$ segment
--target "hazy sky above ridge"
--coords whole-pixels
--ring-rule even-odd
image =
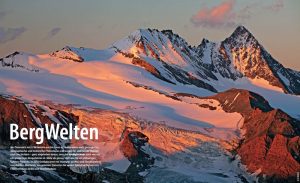
[[[200,0],[126,0],[9,0],[0,0],[0,58],[17,50],[33,53],[48,53],[68,45],[79,47],[79,46],[101,49],[108,47],[114,42],[126,36],[138,28],[144,28],[171,29],[184,38],[192,45],[198,45],[204,37],[212,41],[222,41],[231,34],[238,25],[244,25],[271,54],[275,58],[285,66],[300,70],[300,22],[300,0],[254,0],[250,1],[242,0],[212,0],[208,1]]]

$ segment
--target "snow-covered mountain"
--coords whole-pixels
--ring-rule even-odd
[[[159,71],[162,76],[172,82],[177,82],[193,84],[200,82],[203,84],[195,85],[215,92],[215,89],[210,82],[214,82],[220,77],[236,80],[244,77],[253,80],[264,80],[270,85],[280,88],[286,93],[299,95],[299,72],[286,68],[272,57],[245,27],[239,26],[232,34],[231,36],[218,43],[211,42],[207,39],[203,39],[200,45],[196,47],[192,47],[182,38],[170,30],[161,31],[148,29],[140,30],[136,31],[127,37],[113,44],[113,48],[122,53],[127,57],[138,58],[145,61]],[[150,62],[153,59],[161,63],[157,63]]]
[[[243,76],[252,79],[260,78],[266,80],[270,85],[282,88],[284,92],[299,95],[300,82],[299,79],[299,72],[286,68],[272,57],[246,28],[241,26],[234,31],[232,35],[221,42],[219,49],[219,53],[221,54],[222,62],[227,61],[230,63],[231,68],[235,68],[230,74],[237,76],[235,78]],[[235,74],[237,70],[239,74]],[[228,69],[229,73],[230,73],[230,69]],[[222,75],[226,77],[226,75]]]
[[[102,50],[88,48],[67,46],[60,50],[47,54],[36,55],[22,52],[16,52],[0,60],[0,93],[5,97],[4,103],[14,95],[22,102],[48,109],[51,100],[51,108],[62,114],[76,111],[71,115],[96,117],[98,122],[110,115],[109,123],[118,119],[120,114],[128,115],[126,119],[134,121],[133,123],[124,122],[125,128],[130,127],[128,133],[144,138],[143,134],[149,138],[148,145],[153,147],[143,152],[140,158],[149,157],[155,158],[154,163],[149,166],[143,180],[153,181],[156,176],[163,172],[165,177],[161,179],[163,183],[175,177],[179,180],[193,182],[207,176],[207,181],[215,182],[250,181],[256,178],[246,173],[241,163],[247,166],[249,172],[280,179],[294,176],[299,166],[299,142],[300,72],[286,68],[272,57],[245,27],[240,26],[224,41],[214,43],[204,38],[199,46],[191,46],[182,38],[171,30],[141,29],[135,31],[128,36],[112,44],[109,48]],[[125,163],[127,170],[132,169],[133,158],[124,151],[133,146],[128,138],[117,143],[111,138],[112,146],[102,147],[115,149],[116,157],[107,156],[106,160],[113,165],[109,168],[120,173],[120,165],[114,163],[117,158],[123,159],[121,163]],[[278,157],[267,153],[281,149],[279,155],[289,157],[287,162],[279,161]],[[228,164],[223,162],[229,154],[237,155],[237,160]],[[114,129],[121,133],[119,128],[110,128],[99,122],[99,128],[107,128],[107,134],[114,133]],[[206,168],[196,162],[204,160],[206,156],[210,161]],[[282,168],[269,166],[271,161],[282,163]],[[9,119],[10,114],[2,105],[4,119]],[[105,110],[108,114],[99,116],[97,109]],[[250,147],[259,142],[259,150],[255,151]],[[58,118],[52,115],[49,120]],[[210,156],[210,151],[217,151]],[[41,113],[37,118],[43,118]],[[93,120],[87,117],[83,120]],[[232,167],[226,172],[226,167]],[[285,147],[284,142],[290,144]],[[88,114],[84,113],[96,110]],[[123,174],[117,174],[122,178]],[[111,173],[116,176],[117,172]],[[115,134],[117,139],[119,134]],[[255,165],[251,164],[255,160]]]

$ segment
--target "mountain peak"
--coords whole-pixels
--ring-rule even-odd
[[[199,47],[206,45],[210,43],[214,43],[209,40],[205,38],[203,38],[201,42],[198,46]]]
[[[147,39],[147,37],[155,30],[149,29],[138,29],[134,31],[127,36],[117,41],[112,44],[112,47],[117,49],[120,50],[129,50],[141,42],[142,42],[143,39]]]
[[[60,50],[58,50],[54,52],[49,54],[50,56],[59,58],[64,59],[70,60],[78,62],[83,62],[84,60],[78,53],[78,49],[73,47],[67,46],[64,47]]]
[[[70,46],[66,46],[61,49],[62,50],[69,51],[73,51],[72,50]]]
[[[140,55],[144,55],[153,57],[157,59],[168,60],[170,59],[173,60],[175,59],[169,57],[177,54],[181,55],[181,52],[185,52],[187,56],[191,50],[191,46],[182,38],[171,30],[162,30],[162,31],[155,29],[147,29],[139,29],[133,32],[128,36],[114,43],[113,43],[112,47],[127,53],[130,53],[136,56]],[[181,59],[179,55],[176,59]]]
[[[234,45],[236,47],[255,45],[257,46],[258,45],[258,41],[256,39],[248,29],[247,29],[243,26],[238,26],[230,36],[224,40],[224,43],[231,44],[229,45]]]
[[[234,34],[243,34],[248,33],[246,34],[251,34],[249,30],[242,25],[241,25],[237,27],[233,33]]]
[[[146,38],[146,40],[148,36],[152,34],[159,33],[160,33],[160,31],[156,29],[144,28],[146,29],[138,29],[132,32],[127,38],[130,38],[133,42],[137,42],[141,40],[139,39]]]
[[[202,52],[203,50],[204,49],[208,47],[210,45],[214,43],[209,40],[205,38],[203,38],[200,44],[196,47],[195,48],[196,53]]]

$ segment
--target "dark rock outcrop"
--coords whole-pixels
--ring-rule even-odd
[[[266,175],[266,179],[270,181],[283,181],[296,180],[296,176],[300,169],[300,121],[297,120],[291,117],[280,109],[273,109],[264,98],[252,92],[238,89],[234,89],[209,97],[219,101],[226,112],[239,112],[244,118],[244,123],[242,127],[245,132],[244,137],[237,149],[237,153],[241,157],[241,161],[245,164],[250,172],[255,172],[259,170],[261,171],[261,175]]]

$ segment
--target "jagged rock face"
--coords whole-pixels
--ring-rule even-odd
[[[244,123],[241,129],[245,130],[244,138],[237,150],[237,152],[240,156],[242,161],[247,167],[249,171],[254,172],[260,169],[262,174],[267,175],[267,178],[271,180],[286,180],[288,179],[295,180],[296,173],[300,170],[300,121],[294,119],[279,109],[273,109],[264,98],[254,93],[244,90],[233,89],[226,92],[218,94],[212,98],[219,100],[222,105],[223,109],[229,112],[240,112],[244,117]]]
[[[79,56],[81,55],[76,51],[77,50],[68,46],[67,46],[62,49],[52,53],[49,55],[51,56],[63,59],[71,60],[77,62],[83,62],[84,60],[85,59],[81,57],[83,56]]]
[[[235,69],[241,73],[245,76],[252,79],[258,78],[262,78],[270,82],[273,86],[277,86],[281,88],[285,89],[284,85],[280,81],[276,74],[273,72],[272,68],[277,64],[275,60],[270,60],[267,58],[265,58],[265,50],[248,30],[242,26],[239,26],[233,33],[230,37],[226,39],[221,43],[221,48],[225,49],[225,55],[227,54],[231,61]]]
[[[170,30],[159,31],[155,29],[142,29],[135,32],[126,38],[118,42],[114,43],[113,48],[132,57],[143,60],[149,64],[156,70],[161,74],[155,76],[165,81],[176,83],[174,80],[184,84],[194,84],[185,77],[186,73],[193,73],[195,78],[204,83],[196,86],[215,92],[208,81],[214,81],[218,80],[217,73],[223,77],[235,80],[239,78],[246,77],[252,79],[264,79],[272,85],[283,89],[286,93],[299,94],[300,86],[299,72],[288,69],[284,67],[274,59],[271,56],[259,43],[251,33],[244,26],[239,26],[230,37],[219,43],[214,43],[204,38],[198,47],[192,47],[182,38]],[[153,65],[145,57],[153,59],[160,63]]]
[[[300,81],[299,76],[300,78],[300,72],[287,68],[286,68],[281,64],[274,59],[270,54],[265,51],[264,50],[263,54],[266,59],[270,64],[270,68],[271,68],[274,74],[282,84],[284,87],[286,92],[289,93],[299,95],[300,93]]]
[[[198,87],[206,89],[213,92],[218,92],[215,88],[204,80],[212,79],[216,80],[217,79],[214,74],[202,65],[199,60],[198,55],[190,45],[182,38],[175,34],[170,30],[162,31],[147,29],[145,30],[138,30],[126,38],[118,42],[114,43],[112,48],[126,57],[132,59],[132,64],[142,67],[156,77],[164,81],[174,84],[178,83],[194,85]],[[182,68],[191,68],[195,71],[193,75],[186,69]],[[155,65],[148,60],[153,58],[157,63]]]
[[[36,140],[35,139],[29,140],[23,140],[11,141],[9,138],[10,126],[8,126],[12,123],[14,123],[18,124],[19,128],[36,128],[37,126],[36,121],[33,120],[30,113],[27,108],[24,104],[17,100],[10,100],[0,97],[0,125],[1,137],[0,139],[1,145],[5,146],[22,145],[35,145]],[[45,143],[41,145],[47,145],[46,141]],[[46,124],[49,121],[45,121]]]
[[[148,143],[148,138],[143,134],[140,132],[135,131],[131,132],[127,130],[123,133],[123,138],[124,138],[120,147],[125,156],[131,160],[135,159],[134,158],[139,156],[139,153],[143,153],[141,150],[141,146],[144,146],[147,141]]]
[[[42,127],[46,124],[50,125],[50,124],[54,123],[50,117],[44,114],[47,111],[37,106],[31,106],[16,98],[14,99],[10,98],[10,99],[0,96],[0,130],[1,132],[0,145],[6,146],[21,145],[36,145],[37,139],[33,136],[32,140],[27,139],[27,140],[18,139],[13,141],[9,139],[10,125],[12,123],[17,124],[19,128],[35,128]],[[79,118],[71,113],[67,113],[63,111],[57,110],[53,116],[57,118],[61,122],[64,127],[68,127],[69,123],[77,124]],[[46,139],[40,146],[56,145],[60,146],[59,141],[52,139]]]
[[[22,59],[22,57],[26,57],[31,56],[19,52],[15,52],[5,57],[0,59],[1,66],[0,64],[0,66],[8,68],[13,68],[24,69],[28,71],[35,72],[39,72],[39,69],[33,66],[28,64],[27,62]]]
[[[146,154],[142,148],[145,146],[149,139],[142,133],[138,131],[130,131],[127,129],[123,134],[124,139],[123,140],[121,145],[120,146],[121,151],[123,152],[124,156],[128,158],[128,159],[132,164],[128,167],[127,172],[140,172],[145,171],[145,170],[150,168],[150,166],[154,164],[154,160],[153,156],[152,158],[147,154]]]
[[[244,26],[239,26],[230,37],[227,38],[219,44],[213,43],[204,39],[200,45],[196,49],[199,56],[207,60],[205,63],[216,73],[220,73],[223,77],[235,80],[242,77],[245,77],[253,79],[260,78],[264,79],[274,86],[282,88],[286,93],[299,94],[299,72],[288,69],[278,62],[264,49],[250,32]]]

